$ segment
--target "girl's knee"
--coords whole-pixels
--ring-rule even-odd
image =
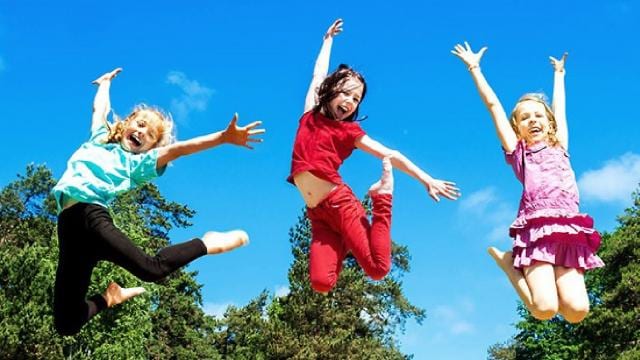
[[[389,273],[391,268],[391,264],[389,263],[384,263],[377,266],[375,267],[367,270],[366,272],[368,276],[372,279],[377,281],[381,280]]]
[[[555,316],[557,312],[557,311],[552,310],[548,309],[532,309],[531,311],[531,315],[538,320],[549,320]]]
[[[383,268],[369,273],[370,278],[376,281],[382,280],[388,274],[390,269],[388,268]]]
[[[561,313],[566,320],[571,323],[578,323],[582,321],[588,315],[589,311],[589,302],[579,302],[571,304],[564,305],[561,309]]]
[[[315,281],[311,281],[311,286],[314,291],[320,293],[328,293],[335,285],[335,283],[327,282]]]
[[[557,299],[547,298],[541,299],[534,299],[531,310],[530,311],[533,317],[539,320],[549,320],[558,313],[559,307]]]
[[[311,286],[313,290],[319,293],[326,293],[330,291],[334,287],[336,283],[336,278],[329,276],[318,276],[312,274],[310,278]]]

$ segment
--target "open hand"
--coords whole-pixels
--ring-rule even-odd
[[[482,57],[484,53],[487,49],[487,47],[483,47],[476,53],[473,52],[469,44],[465,41],[463,46],[460,44],[456,44],[451,52],[451,53],[455,55],[463,61],[467,65],[469,69],[480,66],[479,65]]]
[[[565,52],[559,61],[558,59],[557,59],[551,56],[549,58],[552,65],[554,69],[554,71],[559,72],[564,72],[564,67],[566,59],[569,53]]]
[[[245,147],[250,149],[254,149],[249,143],[258,143],[264,140],[254,136],[265,133],[266,129],[254,129],[263,123],[260,121],[256,121],[241,127],[237,125],[238,118],[238,114],[235,113],[227,128],[223,131],[222,136],[223,142]]]
[[[328,29],[325,35],[324,34],[324,39],[326,39],[334,37],[340,33],[341,33],[343,29],[342,30],[343,21],[342,19],[338,19],[334,21],[334,22]]]
[[[457,188],[453,182],[435,179],[431,179],[430,181],[426,182],[425,186],[426,186],[429,194],[436,202],[440,201],[439,195],[451,200],[457,200],[461,194],[459,188]]]
[[[100,85],[102,82],[107,81],[111,81],[114,77],[115,79],[116,75],[122,71],[122,68],[116,68],[116,69],[110,72],[104,74],[92,82],[92,84]]]

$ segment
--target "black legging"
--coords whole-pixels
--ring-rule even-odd
[[[54,294],[54,322],[56,330],[62,335],[72,335],[78,332],[89,319],[108,306],[100,293],[86,299],[92,271],[98,261],[105,260],[119,265],[143,281],[155,282],[162,279],[172,272],[207,253],[206,248],[201,240],[197,239],[162,249],[153,257],[148,255],[140,249],[114,225],[113,221],[106,208],[98,205],[78,203],[63,211],[58,218],[59,257]]]

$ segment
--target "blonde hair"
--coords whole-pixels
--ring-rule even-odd
[[[138,104],[126,118],[120,119],[117,115],[113,115],[115,119],[114,123],[109,125],[109,132],[106,143],[118,143],[122,140],[123,134],[127,124],[138,116],[138,114],[145,112],[155,115],[154,120],[152,122],[158,132],[158,139],[152,148],[168,145],[174,143],[176,140],[174,129],[174,122],[170,114],[165,112],[159,108],[153,106],[149,106],[145,104]]]
[[[553,111],[548,103],[546,95],[543,93],[527,93],[520,97],[515,106],[510,116],[510,123],[518,139],[521,140],[521,135],[518,126],[518,122],[516,118],[519,105],[526,101],[533,101],[542,104],[545,109],[546,116],[549,121],[549,128],[547,140],[550,146],[555,146],[559,144],[559,142],[556,136],[557,128],[556,120]]]

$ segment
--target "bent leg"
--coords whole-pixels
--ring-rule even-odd
[[[351,192],[352,200],[340,209],[342,221],[341,232],[347,248],[349,249],[365,272],[374,280],[380,280],[387,275],[391,267],[391,239],[390,235],[393,183],[393,177],[390,157],[385,157],[382,162],[383,168],[381,179],[372,185],[369,190],[373,206],[371,223],[370,225],[363,208],[358,199]]]
[[[537,262],[532,265],[524,268],[523,272],[532,294],[532,305],[529,309],[531,313],[536,319],[543,320],[551,319],[558,311],[559,307],[558,294],[556,285],[554,267],[552,264],[544,262]]]
[[[59,234],[60,250],[54,290],[54,325],[57,332],[62,335],[73,335],[79,332],[83,326],[100,311],[108,307],[102,295],[94,295],[87,301],[86,297],[90,281],[91,273],[97,262],[91,260],[74,241],[78,242],[83,240],[72,239],[67,240]]]
[[[115,226],[106,209],[96,206],[88,215],[87,220],[89,228],[96,240],[96,249],[99,259],[107,260],[122,267],[143,281],[159,281],[174,271],[208,252],[202,240],[196,239],[161,249],[156,256],[150,256],[139,248],[123,233]]]
[[[519,296],[527,308],[531,310],[533,302],[532,298],[531,291],[522,271],[520,269],[514,268],[513,263],[512,251],[503,252],[494,247],[490,247],[488,251],[491,256],[506,275]]]
[[[312,239],[309,254],[309,267],[311,287],[317,292],[322,293],[327,293],[335,286],[342,268],[342,263],[346,255],[346,251],[342,242],[339,234],[330,229],[324,222],[316,220],[312,220]]]
[[[342,220],[340,231],[346,247],[353,255],[366,274],[375,280],[381,280],[391,269],[391,241],[390,234],[391,212],[391,195],[379,195],[372,198],[373,204],[373,214],[372,225],[368,220],[362,206],[355,197],[350,204],[339,209]]]
[[[556,265],[555,269],[556,283],[558,291],[560,303],[559,307],[560,312],[567,321],[573,323],[579,323],[586,317],[589,311],[589,300],[584,280],[584,275],[581,270],[573,268],[568,268]]]

